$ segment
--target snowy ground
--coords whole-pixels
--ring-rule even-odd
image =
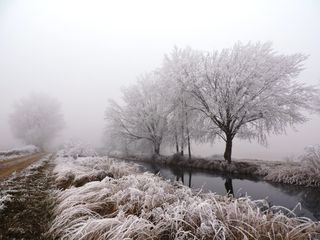
[[[220,196],[213,193],[194,192],[189,188],[177,183],[173,184],[156,175],[148,173],[139,173],[137,166],[104,157],[69,157],[67,153],[65,157],[60,155],[55,160],[56,166],[54,170],[56,177],[56,182],[60,189],[54,196],[57,202],[54,212],[55,216],[49,233],[59,239],[211,239],[311,239],[315,237],[320,237],[320,225],[304,218],[290,218],[279,212],[275,214],[265,201],[253,201],[247,197],[236,199],[226,196]]]
[[[32,145],[28,145],[20,148],[11,149],[6,151],[0,151],[0,162],[2,161],[6,161],[12,159],[25,156],[39,152],[39,149],[36,147]]]

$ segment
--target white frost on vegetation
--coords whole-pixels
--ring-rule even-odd
[[[12,197],[12,195],[10,194],[6,194],[2,196],[0,196],[0,211],[4,209],[5,207],[5,205],[6,203],[11,201]]]
[[[316,145],[312,146],[305,147],[305,153],[299,157],[302,164],[292,166],[287,164],[277,168],[270,170],[268,174],[265,178],[265,180],[269,180],[275,182],[279,182],[292,184],[306,186],[320,187],[320,145]]]
[[[56,176],[56,180],[58,187],[65,188],[71,185],[79,186],[84,184],[87,182],[97,180],[102,180],[104,177],[109,176],[117,178],[130,174],[137,171],[139,165],[128,165],[123,162],[115,161],[107,157],[77,157],[79,158],[57,156],[55,160],[56,165],[53,171]]]
[[[63,149],[58,152],[58,155],[67,157],[70,156],[75,158],[80,157],[98,156],[97,155],[97,154],[93,147],[90,144],[79,141],[71,140],[70,141],[64,144]]]
[[[0,162],[2,159],[2,161],[11,159],[28,155],[33,154],[39,152],[39,150],[36,146],[32,145],[28,145],[23,147],[17,148],[16,148],[4,151],[0,151]]]
[[[138,173],[133,165],[105,158],[80,158],[76,159],[59,157],[55,160],[57,164],[55,171],[58,176],[57,181],[67,173],[72,174],[77,178],[83,174],[90,174],[90,166],[92,172],[99,170],[109,171],[113,176],[106,176],[102,181],[91,181],[79,187],[72,187],[56,192],[57,204],[55,208],[55,218],[49,231],[54,237],[61,239],[179,239],[296,239],[311,239],[319,233],[319,226],[309,219],[296,217],[290,218],[280,212],[274,213],[269,210],[262,210],[258,207],[262,201],[253,201],[247,197],[236,199],[211,193],[194,192],[189,188],[177,183],[173,184],[164,180],[160,177],[149,173]],[[68,171],[63,171],[66,167]]]
[[[320,173],[320,145],[318,144],[319,145],[307,146],[305,149],[305,153],[301,156],[302,160],[308,168],[309,166],[310,170],[312,170],[318,173]]]

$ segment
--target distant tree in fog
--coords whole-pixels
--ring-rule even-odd
[[[107,123],[107,129],[111,130],[107,133],[115,139],[126,139],[131,141],[146,140],[150,142],[153,146],[154,154],[160,154],[160,146],[167,130],[167,117],[170,112],[170,108],[166,99],[165,90],[158,79],[158,75],[151,73],[144,76],[134,85],[123,90],[123,98],[124,104],[120,105],[114,101],[110,101],[105,116]]]
[[[235,136],[248,139],[256,139],[260,142],[266,142],[266,134],[273,133],[279,134],[284,132],[287,126],[307,121],[302,110],[311,110],[316,94],[316,89],[300,83],[295,79],[302,70],[302,62],[307,58],[301,54],[285,55],[276,54],[269,43],[263,44],[251,44],[243,45],[239,43],[230,49],[225,49],[220,52],[216,51],[209,53],[195,51],[189,48],[177,51],[167,58],[167,65],[176,66],[171,71],[172,76],[184,85],[185,90],[190,93],[193,99],[191,108],[198,110],[208,124],[208,131],[222,138],[226,143],[224,157],[227,162],[231,163],[232,143]]]
[[[38,147],[43,150],[54,138],[57,134],[62,129],[64,125],[63,116],[61,112],[60,105],[57,100],[51,97],[45,95],[39,94],[35,94],[22,99],[16,104],[13,112],[10,117],[10,123],[12,131],[15,137],[21,140],[25,143],[34,145]]]

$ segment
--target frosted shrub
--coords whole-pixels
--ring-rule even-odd
[[[309,146],[305,148],[305,152],[303,156],[302,154],[302,161],[311,169],[309,170],[313,170],[317,172],[320,172],[320,145],[315,145],[313,146]]]

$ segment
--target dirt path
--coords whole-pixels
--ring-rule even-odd
[[[6,177],[7,177],[14,172],[18,172],[22,170],[34,162],[37,161],[46,155],[48,155],[45,153],[39,153],[31,155],[17,158],[16,158],[0,162],[0,180]]]
[[[50,239],[50,237],[43,234],[47,231],[51,221],[51,214],[53,206],[53,201],[50,195],[51,192],[54,188],[52,173],[53,166],[50,155],[45,156],[41,155],[37,155],[29,158],[22,163],[24,164],[33,162],[40,158],[41,160],[18,173],[13,175],[6,179],[3,179],[0,183],[0,239]],[[1,198],[6,200],[2,200],[2,208],[1,205]],[[22,162],[17,165],[21,166]]]

